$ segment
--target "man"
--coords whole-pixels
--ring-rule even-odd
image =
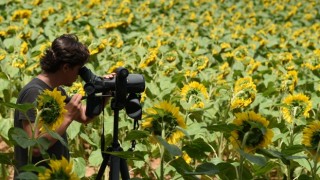
[[[42,73],[30,81],[22,90],[19,94],[17,101],[18,104],[29,103],[34,103],[42,91],[47,90],[52,90],[56,88],[64,95],[67,94],[61,86],[71,86],[76,81],[80,69],[89,59],[90,54],[88,48],[83,44],[78,41],[78,36],[70,34],[65,34],[55,39],[52,43],[51,47],[46,50],[45,55],[41,58],[40,63]],[[62,123],[55,131],[67,142],[67,138],[66,131],[73,120],[83,123],[88,123],[92,118],[87,117],[85,114],[86,106],[81,103],[82,96],[79,94],[75,94],[66,104],[65,108],[67,111],[64,115]],[[27,112],[27,117],[20,111],[16,110],[14,116],[14,127],[22,128],[31,138],[32,136],[32,131],[36,116],[36,109],[32,109]],[[50,156],[60,159],[64,156],[67,160],[70,157],[68,148],[47,133],[40,136],[50,140],[50,146],[47,152]],[[14,155],[17,165],[17,170],[28,163],[28,150],[16,145],[14,148]],[[33,164],[40,162],[43,158],[40,154],[39,149],[35,147],[33,150],[32,159]],[[105,75],[105,78],[113,78],[115,74]],[[35,129],[36,137],[39,137],[39,130]],[[19,172],[15,171],[15,178]]]

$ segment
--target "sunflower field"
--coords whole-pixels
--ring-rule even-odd
[[[71,165],[64,158],[61,162],[62,168],[68,169],[69,178],[94,179],[103,160],[102,153],[106,153],[126,159],[131,177],[135,179],[240,179],[287,179],[320,180],[320,166],[320,40],[320,0],[278,0],[142,0],[138,1],[124,0],[57,0],[53,1],[39,0],[1,0],[0,5],[0,141],[7,148],[1,148],[0,159],[0,178],[7,179],[12,177],[12,169],[16,167],[13,158],[13,144],[29,147],[35,144],[13,127],[13,110],[19,108],[23,110],[27,106],[15,104],[18,94],[22,87],[40,72],[39,60],[54,38],[66,33],[76,34],[81,42],[89,47],[91,57],[86,66],[97,75],[104,75],[113,72],[118,67],[124,67],[134,74],[142,74],[145,79],[145,91],[139,94],[142,111],[142,116],[137,125],[124,110],[120,110],[118,132],[120,144],[124,151],[110,152],[105,151],[112,144],[114,117],[112,110],[108,104],[104,112],[91,123],[85,126],[74,121],[68,129],[69,148],[71,152]],[[72,87],[65,87],[69,94],[83,93],[84,81],[79,78]],[[96,170],[93,174],[87,175],[86,170],[89,166]],[[26,177],[37,178],[33,173],[25,173]],[[105,147],[100,146],[102,137],[106,140]],[[108,177],[107,168],[104,176]]]

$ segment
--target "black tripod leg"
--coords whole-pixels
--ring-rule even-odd
[[[130,178],[127,164],[125,159],[120,158],[115,156],[111,156],[111,160],[112,162],[110,168],[110,180],[119,180],[119,171],[121,174],[121,179],[124,180],[129,180]]]
[[[116,156],[111,156],[111,161],[110,170],[109,175],[110,173],[109,179],[112,180],[119,180],[120,164],[120,158]]]
[[[104,173],[105,169],[108,164],[110,156],[109,154],[103,153],[103,161],[98,172],[97,177],[96,175],[96,180],[101,180]]]
[[[125,159],[121,158],[120,159],[120,169],[122,180],[128,180],[130,179],[128,167]]]

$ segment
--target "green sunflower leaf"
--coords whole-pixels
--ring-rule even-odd
[[[212,125],[205,127],[201,127],[204,128],[205,128],[211,131],[224,132],[232,132],[232,131],[240,129],[239,126],[238,126],[234,124],[221,123],[221,124]]]
[[[138,46],[138,48],[137,46],[135,50],[139,57],[142,59],[147,52],[148,52],[144,47],[140,46]]]
[[[40,149],[42,154],[45,154],[47,149],[49,148],[51,143],[48,139],[44,137],[39,137],[41,138],[36,139],[38,146]]]
[[[261,175],[265,174],[269,172],[273,169],[279,165],[275,162],[269,161],[265,166],[261,166],[257,167],[255,171],[255,175]]]
[[[301,174],[298,179],[299,180],[313,180],[313,178],[308,176],[309,175],[303,174]]]
[[[30,171],[36,172],[40,172],[38,173],[44,172],[46,168],[43,166],[36,166],[33,164],[28,164],[23,166],[19,169],[23,171],[27,171],[32,172]],[[26,177],[22,178],[20,179],[30,179],[28,178],[24,178]],[[19,175],[23,174],[24,173],[20,173]],[[32,174],[27,174],[30,175]]]
[[[10,141],[12,141],[16,144],[22,147],[22,148],[26,148],[32,146],[33,146],[37,143],[35,139],[30,139],[30,138],[26,132],[22,129],[20,128],[16,128],[14,127],[9,129],[9,137]]]
[[[303,151],[305,150],[305,147],[302,145],[293,145],[289,146],[285,148],[282,149],[281,153],[288,156],[288,155],[292,155]]]
[[[2,120],[0,122],[0,135],[1,139],[7,143],[8,144],[9,144],[8,139],[8,133],[9,129],[13,126],[13,123],[11,118],[2,118]]]
[[[187,153],[191,158],[200,159],[204,158],[208,155],[205,154],[212,151],[212,150],[208,143],[205,142],[203,138],[198,138],[185,145],[182,149],[182,150],[187,152]]]
[[[75,169],[74,167],[74,171],[79,177],[83,177],[85,176],[86,168],[86,163],[83,157],[76,157],[78,158],[73,158],[74,165]]]
[[[93,141],[92,140],[88,135],[84,133],[80,133],[80,137],[90,144],[96,146],[98,145]]]
[[[219,174],[218,174],[221,179],[229,179],[229,180],[233,179],[237,179],[237,176],[235,168],[231,163],[222,162],[218,164],[217,163],[217,167],[219,170]]]
[[[283,156],[281,152],[273,150],[263,149],[259,149],[255,152],[261,154],[268,158],[281,158]]]
[[[56,139],[60,141],[63,145],[67,147],[68,146],[64,139],[57,133],[48,128],[45,124],[44,126],[46,130],[46,133],[47,131],[50,135],[51,136]]]
[[[0,104],[1,104],[10,108],[13,108],[25,113],[30,109],[34,107],[34,104],[30,103],[20,104],[10,103],[4,102],[0,102]]]
[[[127,135],[125,139],[126,141],[135,140],[136,140],[148,137],[150,133],[147,131],[135,130],[131,130]]]
[[[257,128],[261,131],[264,136],[267,130],[266,128],[263,124],[256,122],[250,121],[246,121],[247,123],[251,125],[251,129],[256,128]]]
[[[17,179],[31,179],[29,180],[34,179],[38,179],[38,177],[35,173],[29,172],[24,172],[20,173],[17,177]]]
[[[195,172],[191,173],[186,173],[188,174],[203,175],[209,175],[211,176],[215,174],[219,173],[219,171],[216,165],[215,165],[211,163],[202,163],[204,164],[199,164],[201,165],[197,166]]]
[[[81,126],[82,124],[76,121],[73,121],[70,125],[67,130],[68,136],[71,140],[75,139],[76,136],[79,135]]]
[[[253,163],[258,165],[261,166],[265,166],[267,162],[267,161],[264,157],[260,156],[256,156],[256,155],[249,154],[239,149],[240,150],[238,150],[241,155],[242,156]]]
[[[144,156],[148,154],[146,151],[114,151],[112,152],[105,152],[105,153],[115,156],[125,159],[135,160],[140,161],[144,161]]]
[[[13,165],[12,158],[13,160],[12,153],[0,153],[0,164],[1,164]]]
[[[188,175],[193,172],[192,166],[191,168],[190,165],[188,165],[182,157],[180,157],[176,159],[171,162],[170,165],[172,165],[178,173],[180,173],[184,178],[185,179],[189,179],[194,180],[192,179],[197,179],[197,178],[191,175],[192,176]]]
[[[287,156],[286,159],[288,160],[301,159],[305,159],[308,157],[304,156]]]
[[[101,164],[103,160],[102,154],[101,153],[101,149],[96,149],[98,150],[95,150],[91,152],[89,157],[88,160],[90,166],[97,166]]]
[[[176,126],[176,130],[177,129],[182,132],[183,132],[185,136],[189,139],[191,138],[187,131],[185,131],[187,130],[180,127],[181,126]]]
[[[157,140],[164,146],[166,150],[168,150],[169,153],[173,156],[181,156],[182,154],[181,150],[175,145],[170,144],[166,141],[160,136],[156,136]]]

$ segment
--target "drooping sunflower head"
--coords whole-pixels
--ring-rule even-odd
[[[208,66],[209,62],[209,58],[206,56],[200,56],[196,58],[197,68],[198,71],[200,71],[204,69]]]
[[[252,58],[249,63],[248,65],[248,69],[247,72],[249,75],[254,73],[258,68],[261,64],[261,62],[257,61]]]
[[[190,108],[193,109],[198,108],[202,108],[204,107],[204,103],[203,101],[204,99],[208,99],[209,97],[206,87],[202,84],[199,83],[195,81],[192,82],[186,85],[181,89],[181,93],[182,99],[183,100],[187,102],[190,102],[194,105]]]
[[[47,89],[48,90],[44,90],[38,97],[37,100],[37,108],[40,113],[39,123],[40,127],[40,131],[41,131],[45,130],[44,126],[46,126],[50,129],[54,131],[57,127],[59,127],[62,122],[64,117],[64,113],[66,112],[64,99],[65,101],[66,97],[67,96],[63,96],[60,91],[58,91],[56,87],[55,89],[51,91]]]
[[[65,158],[63,156],[61,160],[50,160],[49,164],[49,168],[45,170],[45,172],[39,174],[38,176],[39,180],[50,180],[54,179],[73,180],[77,180],[81,179],[73,172],[73,162],[67,162],[69,161]]]
[[[190,78],[188,77],[192,78],[196,77],[198,74],[198,72],[194,70],[188,69],[186,71],[185,69],[184,75],[186,78]]]
[[[320,121],[318,120],[312,122],[303,129],[303,131],[302,144],[307,148],[309,153],[314,156],[317,154],[317,149],[319,145],[320,141]],[[320,161],[320,153],[318,150],[318,161]]]
[[[143,69],[152,65],[156,62],[158,53],[159,52],[159,48],[157,47],[153,48],[151,48],[149,49],[149,53],[147,57],[144,61],[139,64],[139,68],[142,68]]]
[[[231,102],[231,109],[241,108],[242,107],[246,107],[252,103],[255,99],[257,91],[256,89],[256,85],[253,82],[251,77],[245,77],[237,80],[235,84],[233,95]]]
[[[238,61],[246,61],[249,56],[249,51],[247,46],[240,46],[238,47],[232,51],[233,58]]]
[[[169,62],[172,62],[178,59],[179,58],[178,55],[177,51],[173,50],[165,54],[164,59]]]
[[[308,69],[312,70],[312,71],[320,69],[320,64],[318,63],[320,59],[320,54],[318,49],[317,49],[312,52],[313,53],[308,54],[305,58],[306,59],[302,65],[302,67],[306,67]]]
[[[180,113],[179,108],[172,104],[166,101],[163,101],[158,104],[157,103],[154,107],[146,109],[146,117],[144,118],[144,122],[142,122],[142,127],[146,129],[151,131],[153,135],[156,135],[164,137],[170,144],[176,144],[180,139],[180,138],[184,136],[184,133],[176,127],[184,128],[185,130],[186,126],[183,117]]]
[[[123,61],[119,61],[114,64],[116,65],[111,66],[107,72],[107,73],[111,73],[116,72],[117,68],[122,67],[126,66],[125,65],[125,62]]]
[[[298,75],[297,71],[293,70],[289,71],[288,72],[284,77],[282,81],[281,88],[283,91],[287,91],[292,93],[293,92],[295,87],[296,87],[298,80]]]
[[[293,95],[291,95],[287,96],[283,101],[283,103],[286,105],[280,109],[283,115],[284,119],[290,123],[294,120],[293,119],[303,116],[305,117],[309,117],[309,112],[312,108],[312,103],[307,96],[301,93]]]
[[[238,113],[237,112],[235,120],[232,122],[240,128],[231,132],[231,135],[229,139],[234,147],[242,149],[247,152],[253,153],[256,149],[261,148],[267,147],[271,143],[273,136],[273,132],[272,130],[267,128],[269,121],[267,120],[259,114],[256,113],[252,111],[247,112]]]
[[[71,96],[75,94],[81,94],[83,96],[85,95],[85,91],[81,82],[74,82],[70,88],[69,88],[67,92],[69,96]]]
[[[230,63],[226,62],[220,66],[219,67],[219,71],[217,79],[220,80],[224,80],[227,75],[230,74],[231,70],[230,66],[229,68],[229,64]]]

